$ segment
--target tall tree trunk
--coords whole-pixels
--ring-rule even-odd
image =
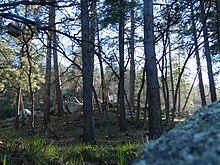
[[[139,124],[140,118],[141,103],[140,98],[141,100],[141,94],[143,90],[145,82],[145,78],[146,74],[145,76],[146,70],[146,62],[145,65],[143,69],[142,75],[141,84],[140,88],[138,92],[137,105],[137,124]],[[146,101],[147,103],[147,100]]]
[[[168,127],[170,123],[170,119],[169,112],[170,112],[169,107],[170,109],[169,89],[167,81],[167,67],[168,69],[167,62],[167,58],[166,54],[167,50],[167,44],[169,47],[168,39],[169,41],[169,32],[168,30],[165,34],[165,36],[163,38],[163,54],[161,66],[162,64],[161,68],[160,66],[162,81],[161,79],[162,83],[162,89],[164,101],[165,107],[166,123],[166,124]]]
[[[107,88],[107,84],[105,80],[105,76],[104,71],[103,62],[101,56],[101,51],[102,53],[101,47],[99,33],[99,28],[97,25],[98,39],[98,58],[100,66],[101,82],[101,86],[102,102],[102,117],[103,117],[105,113],[106,115],[108,125],[109,123],[108,108],[109,103],[108,92]]]
[[[96,0],[92,0],[91,5],[91,10],[90,21],[91,19],[90,24],[90,35],[89,39],[90,43],[90,53],[92,64],[92,80],[94,77],[94,73],[93,75],[94,67],[94,63],[95,47],[95,41],[96,33],[97,27],[96,29],[97,24],[96,17],[97,19],[97,14],[96,9],[97,11],[96,7],[97,8]],[[97,108],[100,113],[101,111],[100,104],[98,98],[95,88],[94,84],[93,86],[93,94],[96,107]]]
[[[17,102],[16,100],[17,104],[17,108],[15,108],[15,113],[14,128],[17,129],[18,129],[19,125],[19,115],[21,108],[21,88],[19,87],[17,91],[17,100],[16,98]]]
[[[93,112],[92,93],[93,84],[92,73],[92,62],[90,54],[89,33],[89,15],[88,4],[89,6],[88,0],[81,0],[81,21],[82,41],[82,53],[83,73],[83,103],[84,123],[84,142],[87,143],[94,144],[96,143],[94,130],[93,121]]]
[[[213,72],[212,67],[212,63],[211,54],[210,50],[208,36],[209,38],[207,24],[206,19],[206,15],[207,15],[205,11],[205,5],[204,7],[205,0],[201,0],[200,2],[201,12],[201,16],[203,27],[204,46],[206,59],[207,63],[208,76],[209,80],[209,85],[211,96],[211,101],[213,102],[217,100],[215,85],[214,80]]]
[[[218,47],[219,51],[220,54],[220,0],[216,0],[216,4],[217,14],[217,25],[218,39],[218,45],[219,49]]]
[[[125,115],[125,94],[124,87],[125,75],[124,58],[124,0],[119,0],[120,11],[119,22],[119,62],[120,70],[119,87],[119,121],[119,125],[121,130],[126,130]]]
[[[51,62],[52,46],[52,41],[51,43],[52,37],[52,31],[50,31],[48,32],[47,41],[47,50],[46,61],[46,65],[45,82],[45,94],[44,107],[45,105],[44,112],[44,123],[46,124],[50,122],[50,103],[51,105],[50,97],[51,81]],[[52,19],[53,13],[52,6],[49,6],[49,15],[48,26],[51,27],[52,27]]]
[[[191,17],[192,23],[192,29],[194,42],[195,48],[196,62],[197,66],[197,70],[199,82],[200,97],[201,97],[202,106],[206,105],[205,91],[204,88],[203,80],[202,75],[202,71],[201,67],[200,58],[198,47],[197,33],[196,30],[195,16],[193,8],[193,4],[191,2],[190,5],[191,9],[191,13],[192,19]]]
[[[149,135],[151,139],[154,139],[160,137],[160,136],[163,132],[162,125],[161,113],[160,98],[159,86],[157,72],[156,60],[155,47],[155,43],[154,32],[153,27],[154,29],[153,20],[153,0],[144,0],[144,48],[146,64],[147,87],[147,88],[149,111]]]
[[[132,6],[131,11],[131,31],[130,38],[131,36],[130,43],[130,80],[129,97],[130,102],[131,110],[134,111],[134,105],[135,89],[135,68],[134,53],[135,49],[134,48],[134,42],[135,28],[135,24],[134,11],[135,13],[134,4],[134,0],[132,0],[131,3]]]
[[[176,110],[175,98],[174,83],[173,72],[172,63],[171,50],[170,35],[169,35],[168,39],[168,43],[169,53],[168,51],[169,59],[169,65],[170,75],[171,89],[171,94],[173,107],[172,108],[172,122],[174,122],[174,114]]]
[[[52,16],[51,20],[53,27],[52,26],[53,32],[52,30],[53,51],[54,68],[55,87],[56,95],[56,102],[58,114],[59,117],[62,117],[64,112],[63,108],[62,93],[60,85],[60,80],[59,71],[58,62],[57,47],[58,49],[57,43],[56,28],[56,23],[55,25],[56,21],[55,23],[56,14],[55,7],[53,6],[51,6],[52,10]],[[55,5],[56,1],[54,0],[53,2]]]
[[[103,66],[103,62],[101,56],[101,51],[102,53],[100,39],[99,35],[98,18],[97,19],[97,30],[98,36],[97,34],[98,50],[98,56],[100,67],[101,81],[101,85],[102,101],[102,112],[101,116],[104,117],[105,117],[106,114],[107,127],[106,130],[106,134],[107,136],[111,136],[111,127],[109,117],[108,111],[109,107],[109,101],[107,85],[105,78],[104,68]]]
[[[177,95],[178,99],[178,108],[177,112],[180,113],[181,103],[181,81],[179,81],[179,87],[177,88],[178,92],[178,97]],[[179,78],[181,73],[181,68],[180,55],[181,54],[179,51],[178,58],[178,72]]]
[[[34,113],[35,115],[34,102],[34,89],[33,91],[31,76],[32,78],[32,60],[31,56],[29,52],[29,44],[28,44],[30,40],[33,37],[30,37],[26,42],[25,40],[25,44],[27,56],[29,65],[28,76],[29,89],[30,93],[31,105],[31,126],[32,134],[34,134],[35,122],[35,117]]]
[[[90,24],[90,49],[91,50],[90,53],[91,53],[92,65],[94,68],[94,57],[95,47],[95,43],[96,29],[97,31],[96,27],[97,25],[96,20],[97,14],[96,9],[97,11],[96,7],[97,8],[96,0],[92,0],[91,3],[91,10],[90,21],[91,19]]]

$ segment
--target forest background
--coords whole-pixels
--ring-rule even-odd
[[[117,1],[109,0],[102,1],[92,0],[70,1],[66,0],[58,1],[51,0],[47,1],[5,1],[0,2],[0,23],[1,43],[0,52],[0,114],[1,118],[15,117],[15,128],[19,128],[19,116],[28,108],[31,112],[31,129],[34,134],[35,127],[35,114],[39,112],[43,113],[43,121],[45,125],[51,122],[51,111],[55,111],[58,117],[64,116],[64,109],[71,113],[79,110],[83,111],[84,121],[84,142],[95,144],[96,140],[94,130],[93,112],[97,112],[101,121],[108,123],[106,127],[111,127],[109,114],[112,110],[117,113],[115,121],[122,132],[127,130],[127,121],[130,120],[138,127],[145,125],[151,139],[157,138],[165,131],[175,126],[175,118],[188,116],[198,107],[217,100],[219,93],[219,81],[220,19],[219,14],[220,10],[219,1],[189,0],[185,1],[179,0],[144,1],[138,0],[121,0]]]

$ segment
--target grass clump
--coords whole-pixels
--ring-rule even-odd
[[[67,153],[64,158],[67,162],[71,163],[82,162],[91,162],[97,164],[102,164],[106,163],[111,164],[127,164],[137,156],[138,156],[138,149],[139,145],[137,144],[132,144],[120,145],[115,147],[111,146],[95,145],[89,145],[81,144],[83,145],[72,146],[65,149]],[[73,162],[69,161],[69,160],[73,159]]]
[[[58,164],[78,165],[83,164],[121,164],[119,165],[128,164],[132,160],[139,155],[138,152],[139,144],[134,144],[130,143],[122,145],[110,145],[106,146],[102,145],[88,145],[84,144],[68,146],[60,146],[56,145],[53,141],[49,141],[38,136],[34,136],[26,139],[11,136],[10,134],[0,138],[2,144],[0,147],[0,162],[5,165],[12,164],[14,165],[19,164],[37,164],[41,165]]]

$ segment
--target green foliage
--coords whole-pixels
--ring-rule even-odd
[[[19,138],[12,134],[7,134],[0,136],[0,141],[2,141],[8,146],[4,148],[4,150],[1,149],[0,159],[9,164],[15,162],[13,155],[19,155],[19,160],[20,158],[24,162],[36,164],[61,164],[59,163],[68,164],[83,164],[87,162],[98,164],[106,163],[113,164],[121,164],[119,165],[128,164],[132,160],[139,155],[138,151],[139,145],[137,144],[133,144],[129,143],[124,145],[111,146],[99,145],[90,145],[82,144],[74,146],[58,146],[53,143],[42,138],[37,136],[26,139]]]
[[[10,88],[9,84],[7,84],[6,83],[5,88],[3,92],[0,92],[0,108],[1,106],[0,113],[0,118],[5,118],[13,116],[14,112],[15,106],[14,98],[16,97],[16,92],[11,89]]]
[[[30,70],[30,66],[28,60],[28,55],[32,56],[31,57],[31,64],[32,68],[31,79],[31,83],[33,91],[35,92],[41,89],[44,82],[44,72],[42,64],[43,57],[38,53],[44,54],[40,51],[36,53],[30,42],[28,53],[22,45],[23,43],[21,41],[13,40],[10,42],[0,40],[0,45],[1,45],[0,52],[0,90],[0,104],[1,108],[0,115],[3,118],[8,117],[12,117],[16,106],[16,94],[18,89],[21,88],[23,95],[29,96],[29,85],[28,74]],[[28,104],[28,100],[24,99],[25,105]]]
[[[128,20],[130,13],[132,5],[135,7],[139,6],[138,5],[138,2],[134,2],[134,4],[133,4],[130,2],[125,0],[123,3],[119,3],[119,1],[111,0],[107,0],[105,1],[104,1],[101,9],[100,10],[100,14],[98,14],[102,17],[100,19],[101,25],[104,29],[105,28],[108,26],[114,26],[118,24],[119,22],[120,13],[122,9],[125,11],[124,15],[124,19],[127,20]]]

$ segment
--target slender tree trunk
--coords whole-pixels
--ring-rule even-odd
[[[167,67],[168,69],[167,63],[167,59],[166,55],[168,42],[169,38],[168,39],[169,35],[169,32],[167,31],[165,36],[163,38],[163,52],[162,63],[162,67],[160,68],[162,76],[162,90],[164,99],[165,107],[166,123],[167,126],[169,126],[170,122],[169,111],[170,113],[169,108],[170,108],[169,103],[170,105],[169,96],[169,89],[167,81]]]
[[[96,0],[92,0],[91,5],[91,12],[90,21],[91,19],[90,28],[90,34],[89,38],[90,36],[89,42],[90,40],[90,53],[92,64],[92,68],[93,66],[92,71],[93,69],[92,74],[92,80],[94,76],[93,72],[94,70],[94,58],[95,52],[94,54],[95,50],[95,41],[96,33],[97,27],[96,29],[97,24],[96,17],[97,19],[97,14],[96,9],[97,11],[96,7],[97,8]],[[96,93],[94,85],[93,86],[93,92],[94,100],[96,104],[96,106],[99,112],[101,112],[100,102],[99,104],[97,93]]]
[[[120,62],[119,63],[120,67],[120,71],[119,88],[119,121],[119,125],[121,130],[126,130],[125,117],[125,98],[124,87],[125,75],[124,58],[124,8],[123,3],[124,5],[124,0],[119,0],[120,9],[119,24],[119,57]]]
[[[61,88],[60,85],[60,80],[59,71],[58,62],[57,47],[58,49],[57,42],[57,38],[55,30],[56,30],[56,24],[55,26],[56,20],[55,22],[56,14],[55,7],[53,6],[51,6],[52,10],[52,16],[51,20],[52,24],[53,27],[51,28],[53,29],[52,34],[53,52],[54,68],[54,72],[55,84],[56,98],[56,102],[58,114],[59,117],[62,117],[64,113],[63,107],[62,94]],[[56,1],[54,0],[53,2],[55,5]]]
[[[144,48],[146,64],[147,87],[147,88],[149,111],[149,135],[151,139],[159,138],[162,133],[163,133],[162,124],[161,114],[160,99],[159,85],[158,81],[157,70],[156,62],[155,45],[154,31],[153,28],[154,28],[153,21],[153,0],[144,0]]]
[[[206,20],[206,16],[204,4],[206,2],[203,0],[200,1],[201,12],[201,16],[203,27],[203,31],[204,43],[205,53],[207,64],[208,75],[209,81],[209,86],[211,94],[211,101],[213,102],[217,100],[216,91],[215,86],[213,73],[212,66],[211,52],[210,51],[209,42],[208,38],[209,38],[207,25]]]
[[[166,71],[167,73],[166,69],[167,67],[165,65],[165,60],[168,60],[164,58],[166,57],[164,55],[162,61],[162,66],[160,68],[162,76],[162,81],[161,79],[163,96],[165,107],[165,111],[166,121],[166,125],[169,125],[170,124],[169,109],[169,90],[167,82],[167,75]],[[165,51],[164,53],[166,53]],[[165,72],[164,70],[165,68]]]
[[[95,89],[94,84],[92,88],[94,89],[92,89],[93,93],[94,100],[96,107],[99,112],[101,112],[101,109],[99,101],[98,96]],[[92,70],[93,70],[93,69],[92,68]]]
[[[21,98],[20,102],[21,100],[20,107],[21,105],[20,109],[21,107],[22,117],[22,126],[26,125],[25,124],[25,118],[24,111],[25,107],[24,109],[24,103],[23,99],[22,90],[20,94],[21,94],[20,98],[21,96],[20,100]]]
[[[97,19],[97,30],[98,36],[97,34],[98,46],[98,57],[100,65],[101,82],[101,86],[102,100],[102,117],[105,117],[106,114],[107,127],[107,131],[106,132],[107,136],[111,136],[111,129],[109,116],[108,112],[109,106],[109,100],[108,93],[107,84],[105,80],[105,76],[104,71],[103,62],[101,56],[101,51],[102,53],[100,39],[99,35],[98,18]]]
[[[164,82],[166,94],[166,103],[165,107],[166,105],[165,111],[166,109],[166,125],[169,126],[170,126],[170,97],[169,88],[167,80],[168,80],[167,75],[167,69],[168,67],[166,67],[165,76],[165,81]],[[165,65],[167,66],[167,64]],[[166,60],[167,62],[167,59]]]
[[[178,111],[176,112],[180,113],[181,103],[181,81],[179,81],[179,87],[177,88],[178,90]],[[180,53],[179,51],[178,58],[178,74],[180,78],[181,70],[181,66],[180,57]]]
[[[174,114],[176,110],[175,98],[174,83],[173,72],[172,63],[171,50],[170,35],[169,36],[168,40],[169,54],[168,52],[169,58],[169,63],[170,75],[171,89],[171,94],[173,106],[172,109],[172,122],[174,122]]]
[[[198,42],[197,38],[196,25],[195,20],[194,16],[195,17],[193,8],[193,4],[191,3],[190,2],[191,9],[192,23],[192,27],[193,37],[196,51],[195,49],[195,53],[196,57],[197,70],[199,82],[200,97],[201,97],[202,106],[206,105],[205,91],[204,88],[203,80],[202,75],[202,71],[201,67],[200,58],[198,47]]]
[[[32,78],[32,61],[31,56],[29,52],[29,44],[28,46],[29,41],[32,37],[30,38],[26,41],[25,42],[26,51],[28,59],[29,66],[28,75],[29,91],[30,91],[31,107],[31,129],[33,134],[34,134],[35,122],[35,117],[34,113],[35,115],[34,102],[34,89],[33,91],[31,76]]]
[[[16,98],[17,102],[17,108],[15,110],[15,115],[14,128],[17,129],[18,129],[19,125],[19,115],[21,108],[21,88],[19,87],[17,91],[17,100]]]
[[[107,84],[106,84],[104,71],[103,62],[101,56],[101,47],[99,35],[99,29],[97,25],[98,39],[98,58],[100,66],[101,82],[101,86],[102,102],[102,115],[103,117],[105,113],[106,115],[107,121],[109,124],[108,108],[109,102],[108,95]]]
[[[216,4],[217,14],[217,26],[218,38],[218,42],[219,52],[220,54],[220,0],[216,0]]]
[[[96,7],[97,8],[96,0],[92,0],[91,3],[91,12],[90,21],[91,19],[90,24],[90,51],[91,49],[90,54],[91,52],[92,65],[94,68],[94,58],[95,46],[95,42],[96,30],[97,30],[96,28],[97,24],[96,20],[97,14],[96,9],[97,11]]]
[[[51,62],[52,46],[52,41],[51,43],[52,37],[52,31],[50,31],[48,32],[47,41],[47,50],[46,61],[46,65],[45,82],[45,94],[44,107],[45,105],[44,112],[44,123],[46,124],[50,122],[50,103],[51,105],[50,97],[51,81]],[[51,5],[49,8],[49,15],[48,26],[51,27],[52,27],[52,17],[53,11]]]
[[[190,89],[187,96],[184,104],[182,110],[183,113],[185,109],[189,99],[194,86],[197,76],[197,74],[200,72],[198,71],[194,79]]]
[[[104,72],[103,65],[101,57],[101,54],[99,54],[98,57],[100,67],[101,81],[101,88],[102,104],[102,110],[100,112],[100,117],[103,117],[104,115],[105,110],[106,112],[107,106],[107,102],[105,94],[106,89],[105,91],[105,87],[106,88]],[[98,38],[98,42],[100,42],[99,40]],[[101,53],[100,51],[99,53]]]
[[[81,17],[82,45],[82,53],[83,73],[83,103],[84,123],[84,142],[87,143],[94,144],[96,143],[94,130],[93,121],[93,112],[92,93],[93,84],[92,73],[92,62],[90,54],[89,33],[89,12],[88,8],[89,2],[88,0],[81,0]]]
[[[134,0],[132,0],[131,3],[132,7],[131,12],[131,32],[130,36],[131,34],[130,47],[130,82],[129,97],[131,109],[134,113],[134,105],[135,89],[135,68],[134,53],[135,49],[134,48],[134,40],[135,28],[135,24],[134,11],[135,13],[134,4]]]
[[[141,94],[142,93],[144,86],[145,82],[145,78],[146,74],[145,76],[146,70],[146,62],[145,65],[143,69],[142,75],[141,84],[140,88],[138,92],[137,105],[137,123],[138,125],[140,120],[140,116],[141,104],[140,106],[141,102],[140,104]]]
[[[108,115],[107,108],[109,103],[108,99],[106,86],[104,72],[103,65],[101,57],[101,56],[99,53],[98,57],[100,65],[101,82],[101,86],[102,102],[102,112],[101,116],[104,117],[105,112],[106,114],[106,116],[108,120]]]

